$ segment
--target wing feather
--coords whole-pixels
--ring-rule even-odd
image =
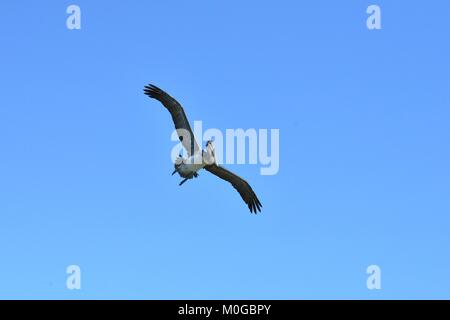
[[[200,151],[199,145],[196,141],[188,120],[183,108],[177,101],[168,94],[161,89],[151,84],[144,87],[144,93],[150,97],[155,99],[161,102],[166,108],[170,113],[176,129],[180,140],[183,146],[186,150],[190,156]]]
[[[255,213],[261,212],[262,205],[255,193],[247,181],[246,181],[237,175],[221,166],[214,164],[205,167],[205,169],[215,175],[224,180],[228,181],[239,193],[244,201],[248,206],[250,212]]]

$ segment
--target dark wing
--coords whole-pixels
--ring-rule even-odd
[[[183,108],[177,101],[165,92],[159,88],[150,84],[144,87],[144,93],[150,97],[159,100],[167,109],[170,113],[176,129],[180,140],[187,151],[189,156],[193,155],[195,153],[199,152],[200,148],[196,141],[189,123]]]
[[[205,169],[218,177],[231,183],[234,188],[238,191],[244,201],[248,205],[250,212],[255,213],[261,212],[262,205],[251,187],[245,180],[228,170],[220,166],[214,164],[205,167]]]

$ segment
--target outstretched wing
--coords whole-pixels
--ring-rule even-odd
[[[183,108],[177,101],[165,92],[159,88],[150,84],[144,87],[144,93],[150,97],[156,99],[162,103],[170,113],[172,117],[178,136],[183,146],[186,150],[190,156],[196,153],[200,150],[199,146],[196,141],[192,130]]]
[[[212,173],[222,179],[227,181],[231,183],[234,188],[238,191],[244,201],[248,206],[250,212],[255,213],[261,212],[262,205],[251,187],[246,181],[237,175],[226,169],[218,165],[214,164],[205,167],[206,170]]]

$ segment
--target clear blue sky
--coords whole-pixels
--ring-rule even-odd
[[[0,298],[369,298],[450,298],[450,48],[449,1],[373,1],[79,1],[7,1],[0,4],[0,87]],[[230,168],[250,181],[265,207],[260,215],[251,215],[233,188],[205,172],[197,179],[179,187],[170,160],[172,123],[165,108],[142,94],[143,85],[151,82],[165,89],[184,105],[191,121],[202,120],[205,128],[280,128],[280,172],[274,176],[260,176],[258,165],[235,165]],[[366,28],[366,7],[374,3],[382,6],[382,30],[370,31]],[[66,29],[66,7],[74,2],[82,8],[82,30]],[[66,266],[78,264],[82,271],[82,290],[66,290]],[[382,269],[382,290],[366,289],[366,268],[373,263]]]

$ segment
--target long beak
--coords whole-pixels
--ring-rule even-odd
[[[172,174],[172,176],[178,171],[176,170],[174,170]]]

